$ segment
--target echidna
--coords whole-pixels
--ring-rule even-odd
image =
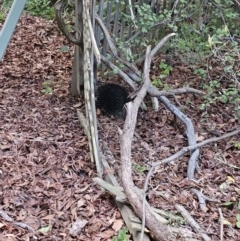
[[[97,96],[96,102],[96,106],[101,110],[103,114],[110,116],[113,115],[114,117],[118,117],[122,118],[126,116],[126,111],[124,107],[125,104],[130,101],[127,90],[123,87],[119,85],[111,83],[107,84],[105,84],[99,87],[97,93],[96,98]]]

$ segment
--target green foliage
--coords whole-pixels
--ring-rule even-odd
[[[10,9],[13,2],[13,0],[4,0],[1,5],[1,9],[2,9],[6,11],[8,11]]]
[[[25,9],[25,10],[34,16],[38,16],[49,20],[52,19],[54,19],[55,15],[54,8],[50,6],[51,2],[50,0],[29,0],[26,2]],[[10,10],[13,0],[4,0],[1,7],[3,9],[6,11]]]
[[[5,20],[6,16],[3,12],[0,12],[0,23],[1,23]]]
[[[210,57],[210,52],[208,48],[206,46],[206,39],[201,35],[194,31],[197,27],[196,24],[192,24],[191,28],[189,23],[185,23],[183,22],[181,26],[178,26],[179,30],[176,35],[175,39],[172,43],[175,49],[175,54],[179,55],[183,63],[187,64],[191,64],[202,63],[209,55]]]
[[[61,45],[60,52],[69,52],[70,51],[70,47],[67,45],[63,45],[62,47]]]
[[[43,233],[47,233],[50,229],[50,227],[48,226],[44,227],[43,227],[38,230],[39,232]]]
[[[135,35],[129,41],[125,42],[119,39],[115,38],[116,44],[117,42],[117,46],[121,51],[121,53],[128,61],[133,62],[139,57],[138,53],[132,54],[131,50],[132,46],[140,52],[147,46],[151,44],[153,46],[159,41],[159,37],[157,36],[159,31],[156,31],[156,27],[161,21],[166,20],[166,15],[158,15],[152,11],[151,7],[148,4],[144,3],[141,4],[137,2],[135,3],[134,7],[131,5],[127,7],[125,1],[116,1],[122,4],[123,11],[121,12],[121,16],[124,20],[125,26],[129,25],[133,26],[132,31],[134,28]],[[125,10],[130,8],[134,11],[134,18],[131,17],[130,11],[124,12]]]
[[[235,117],[237,120],[240,116],[240,98],[239,91],[236,86],[232,84],[228,88],[224,88],[221,83],[217,80],[213,80],[208,82],[208,83],[203,85],[203,89],[208,93],[204,96],[204,102],[205,103],[201,104],[200,109],[204,110],[212,104],[222,103],[227,104],[232,104],[234,107],[236,113]]]
[[[200,68],[196,68],[194,71],[194,74],[201,76],[202,79],[206,79],[206,70],[204,68],[198,67]]]
[[[150,27],[155,25],[155,24],[159,22],[159,18],[157,16],[151,9],[150,5],[144,3],[142,4],[137,4],[135,5],[138,15],[137,21],[135,21],[135,22],[142,33],[148,33]]]
[[[47,94],[51,94],[52,92],[52,90],[51,83],[47,81],[43,83],[43,90],[42,88],[41,92]]]
[[[172,69],[172,67],[163,62],[162,61],[159,65],[160,75],[159,74],[159,79],[155,79],[152,81],[152,85],[154,85],[156,87],[161,87],[161,89],[168,90],[170,89],[169,85],[166,83],[164,83],[163,79],[167,77],[170,73]]]
[[[55,15],[54,8],[49,6],[51,2],[48,0],[30,0],[26,2],[25,10],[28,11],[31,15],[36,16],[38,16],[49,20],[52,19],[54,19]]]
[[[218,68],[222,70],[220,74],[225,76],[225,82],[223,86],[218,80],[211,81],[210,79],[209,83],[204,85],[203,88],[207,90],[208,94],[205,98],[205,103],[200,107],[203,109],[207,106],[218,101],[225,104],[232,104],[234,107],[236,115],[235,116],[236,119],[240,117],[240,100],[239,91],[237,87],[238,80],[240,75],[239,70],[240,66],[239,61],[240,47],[238,43],[234,41],[230,34],[229,29],[226,24],[222,28],[218,28],[214,34],[208,37],[208,42],[206,46],[210,49],[211,53],[211,58],[215,60],[215,65],[217,64]],[[214,72],[215,66],[209,65],[208,64],[205,74],[202,69],[198,74],[202,75],[202,78],[206,79],[208,68],[208,75],[211,79],[211,72],[215,73]],[[226,39],[230,39],[227,42]]]
[[[236,223],[236,227],[240,229],[240,214],[237,214],[236,217],[237,222]]]
[[[161,72],[160,76],[161,80],[162,78],[166,78],[170,73],[172,69],[172,67],[163,62],[161,62],[159,66],[160,72]]]
[[[232,141],[233,145],[235,148],[240,150],[240,142],[238,141]],[[240,203],[239,202],[239,204],[240,204]],[[240,207],[239,208],[240,210]]]
[[[123,228],[125,229],[120,230],[117,236],[113,238],[113,240],[111,241],[128,241],[130,236],[128,235],[127,234],[128,231],[127,228]]]
[[[133,168],[138,172],[143,172],[147,170],[147,168],[143,166],[141,166],[135,163],[133,163]]]

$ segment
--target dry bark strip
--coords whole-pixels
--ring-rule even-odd
[[[150,47],[148,47],[146,52],[146,56],[144,65],[144,69],[143,78],[144,82],[142,87],[139,91],[134,101],[127,104],[127,115],[124,126],[123,132],[120,139],[121,149],[121,156],[122,182],[124,190],[127,196],[130,203],[138,217],[141,218],[143,213],[142,212],[142,204],[143,200],[137,192],[134,185],[132,178],[131,152],[131,145],[137,118],[137,113],[140,105],[147,91],[150,82],[149,77],[150,66],[151,58],[151,54]],[[173,235],[167,227],[160,223],[152,213],[146,205],[146,225],[152,232],[155,237],[157,241],[172,241],[176,240]]]

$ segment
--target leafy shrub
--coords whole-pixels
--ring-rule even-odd
[[[49,20],[52,19],[54,19],[55,15],[55,13],[53,7],[49,5],[52,5],[52,1],[50,0],[29,0],[26,2],[25,9],[25,10],[34,16],[38,16]],[[4,0],[2,4],[1,8],[7,11],[10,9],[13,2],[13,0]],[[54,4],[54,1],[53,2]]]
[[[34,16],[37,16],[42,17],[49,20],[52,19],[54,19],[55,15],[54,8],[50,6],[51,1],[47,0],[30,0],[26,2],[25,10],[27,11]]]

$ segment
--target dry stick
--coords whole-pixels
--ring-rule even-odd
[[[141,76],[141,74],[137,67],[122,58],[118,55],[118,51],[114,44],[112,39],[107,28],[105,26],[100,17],[96,14],[95,18],[97,23],[98,23],[103,32],[110,49],[114,57],[117,59],[126,66],[132,71],[131,78],[116,66],[103,56],[101,56],[101,58],[106,65],[113,70],[117,71],[118,75],[122,78],[124,79],[124,81],[134,89],[138,88],[137,87],[133,81],[132,80],[132,79],[137,82],[139,82],[139,76]],[[148,89],[148,93],[153,97],[165,96],[169,96],[183,94],[187,93],[200,94],[205,94],[205,92],[201,91],[191,88],[187,87],[171,90],[162,90],[160,91],[153,87],[154,86],[149,86]],[[162,45],[162,41],[152,50],[151,57],[151,58],[154,56]],[[163,39],[164,42],[169,38],[176,35],[174,34],[176,33],[172,33],[168,35]]]
[[[157,97],[162,96],[167,96],[178,95],[188,93],[197,94],[202,95],[206,93],[204,92],[199,90],[193,89],[195,88],[185,87],[176,89],[166,90],[159,90],[152,86],[149,86],[148,90],[148,94],[151,96]]]
[[[165,43],[170,37],[175,36],[175,33],[171,33],[164,37],[154,48],[151,52],[150,55],[150,60],[149,60],[151,63],[151,60],[158,51]],[[146,218],[145,207],[146,197],[146,193],[145,191],[143,195],[142,208],[142,224],[140,240],[141,241],[143,240],[144,231]],[[148,88],[148,93],[150,89],[154,90],[155,89],[151,87],[153,86],[149,83]],[[149,78],[149,71],[148,73],[144,71],[145,76],[146,75],[148,74],[147,78]]]
[[[157,162],[151,164],[151,167],[149,171],[148,172],[144,185],[144,190],[143,197],[145,197],[148,187],[149,180],[153,171],[155,168],[156,167],[162,164],[166,164],[171,162],[181,157],[187,152],[192,151],[194,150],[210,143],[219,141],[223,139],[225,139],[238,134],[240,133],[240,128],[238,128],[238,129],[234,131],[221,136],[208,139],[199,143],[198,144],[186,147],[185,147],[173,155],[168,158],[165,159],[160,162],[155,163]],[[143,207],[145,203],[145,198],[143,200]],[[141,221],[144,222],[144,220]]]
[[[141,74],[137,67],[119,56],[118,53],[118,51],[114,44],[112,39],[109,33],[109,31],[104,24],[99,16],[96,13],[95,19],[96,21],[99,25],[103,32],[110,49],[114,57],[117,59],[126,66],[138,76],[142,75]]]
[[[118,55],[118,51],[114,44],[112,39],[107,28],[105,26],[100,17],[96,14],[95,18],[97,23],[98,23],[103,32],[110,49],[114,57],[117,59],[126,66],[132,71],[131,78],[106,58],[102,56],[101,58],[105,64],[113,70],[117,71],[119,76],[124,79],[124,81],[134,89],[138,88],[137,87],[134,82],[132,84],[132,79],[137,82],[139,82],[139,76],[141,76],[141,72],[137,69],[137,67],[122,58]],[[149,86],[148,89],[148,93],[153,97],[165,96],[169,96],[183,94],[187,93],[200,94],[205,94],[205,92],[201,91],[188,87],[181,88],[172,90],[162,90],[160,91],[153,87],[154,86]],[[171,37],[175,36],[175,33],[172,33],[168,35],[152,50],[151,57],[151,58],[156,54],[160,47],[162,47],[162,41],[164,42],[166,41]]]
[[[212,199],[207,197],[200,191],[195,189],[191,189],[191,193],[192,192],[197,196],[199,203],[201,209],[203,209],[201,210],[205,212],[206,210],[206,201],[216,202],[220,203],[220,201],[215,199]]]
[[[137,116],[138,109],[145,95],[150,82],[149,78],[150,64],[150,47],[148,47],[146,53],[146,57],[144,67],[144,81],[143,85],[134,101],[127,104],[127,114],[126,119],[124,125],[123,133],[120,139],[121,162],[122,178],[122,183],[126,194],[128,199],[132,206],[136,214],[141,218],[143,214],[141,213],[142,199],[137,193],[132,179],[131,151],[131,145],[136,124]],[[149,207],[146,207],[146,223],[148,227],[152,232],[155,237],[157,241],[173,241],[174,239],[172,234],[165,226],[158,222],[155,216],[150,211]]]
[[[200,234],[204,241],[211,241],[211,239],[199,225],[188,212],[183,206],[179,205],[175,205],[176,209],[182,214],[182,216],[186,218],[188,222],[195,231],[195,232]]]
[[[182,112],[171,103],[165,96],[158,97],[170,111],[184,123],[186,129],[186,133],[188,142],[188,145],[191,146],[196,144],[196,140],[194,128],[193,124],[190,118],[189,118]],[[191,153],[188,163],[187,176],[189,180],[193,180],[194,178],[194,172],[198,167],[198,162],[197,162],[199,155],[200,152],[198,148]]]
[[[165,159],[160,162],[155,162],[150,165],[155,168],[156,167],[162,164],[166,164],[171,162],[178,158],[182,157],[186,152],[194,151],[194,150],[204,146],[210,143],[218,142],[218,141],[231,137],[240,133],[240,125],[236,130],[223,135],[219,137],[216,137],[208,139],[197,144],[182,148],[182,149],[170,157]]]
[[[219,208],[220,222],[220,241],[223,241],[223,215],[221,209],[222,208]]]
[[[192,151],[194,150],[210,143],[216,142],[221,140],[224,139],[231,137],[240,133],[240,128],[239,128],[236,130],[221,136],[208,139],[199,143],[198,144],[182,148],[182,149],[173,155],[165,159],[160,162],[155,162],[149,165],[151,165],[150,171],[149,169],[147,176],[144,186],[144,190],[146,193],[148,184],[152,172],[154,169],[154,168],[162,164],[167,164],[181,157],[187,152]]]

